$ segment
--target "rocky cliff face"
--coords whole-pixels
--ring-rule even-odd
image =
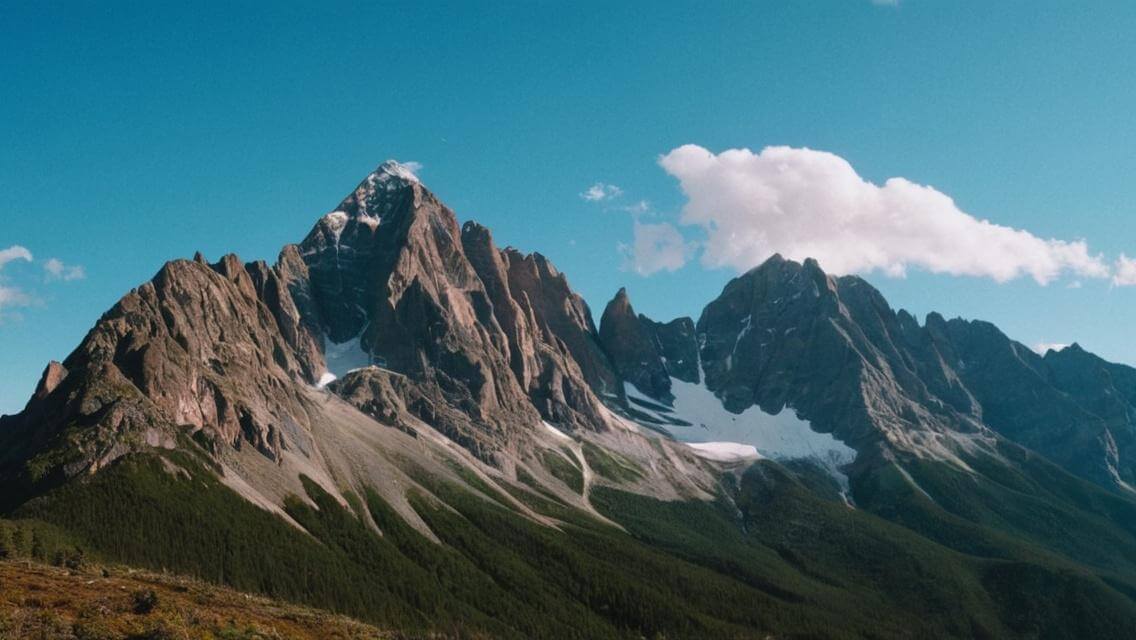
[[[516,381],[545,420],[574,429],[602,423],[600,401],[593,392],[616,387],[615,376],[598,346],[589,308],[569,287],[566,279],[543,256],[536,254],[526,256],[512,249],[499,250],[495,245],[489,230],[473,222],[467,222],[462,229],[462,241],[466,254],[484,286],[492,306],[494,319],[504,333],[507,358]]]
[[[281,294],[278,277],[262,263],[243,265],[231,254],[212,266],[201,260],[168,262],[151,281],[128,294],[104,316],[63,364],[50,364],[23,414],[6,418],[0,432],[5,444],[0,470],[6,479],[28,485],[95,471],[130,451],[153,446],[173,448],[181,435],[199,431],[210,441],[234,447],[252,447],[271,460],[279,460],[282,449],[308,441],[308,403],[294,385],[312,369],[302,351],[306,339],[286,322],[293,308]]]
[[[1136,377],[1136,370],[1106,362],[1076,346],[1043,357],[1007,337],[993,325],[984,322],[956,320],[945,321],[936,314],[928,318],[926,330],[940,346],[940,350],[977,401],[982,421],[1003,435],[1041,453],[1074,473],[1104,486],[1121,487],[1132,482],[1134,472],[1132,382]]]

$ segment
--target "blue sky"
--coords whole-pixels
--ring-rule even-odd
[[[1136,254],[1134,207],[1136,164],[1136,3],[1007,2],[834,0],[830,2],[575,4],[530,3],[312,6],[242,2],[189,7],[170,3],[5,3],[0,14],[0,250],[23,246],[33,259],[10,252],[0,271],[8,302],[0,302],[0,414],[21,408],[47,360],[64,358],[103,311],[171,258],[235,252],[245,259],[273,259],[283,243],[297,241],[367,173],[387,157],[421,163],[420,178],[464,219],[476,219],[493,229],[498,242],[548,254],[598,313],[620,285],[627,285],[636,308],[660,319],[698,312],[756,251],[753,247],[726,261],[706,230],[724,219],[687,224],[710,207],[742,207],[729,225],[770,219],[738,199],[714,200],[719,190],[766,184],[760,168],[698,176],[660,167],[659,159],[682,145],[697,144],[718,160],[729,150],[789,146],[789,165],[813,167],[803,148],[825,151],[874,186],[898,176],[954,199],[944,216],[969,216],[1027,232],[1038,242],[1006,245],[967,236],[974,224],[956,224],[953,244],[927,235],[938,219],[917,220],[906,236],[854,237],[842,246],[906,251],[904,277],[846,255],[845,268],[864,271],[897,308],[992,320],[1025,344],[1078,342],[1112,359],[1136,364],[1130,321],[1136,314],[1136,287],[1117,286],[1116,258]],[[1076,258],[1062,262],[1044,286],[1028,274],[1001,283],[990,275],[997,267],[1067,255],[1047,241],[1085,242],[1084,253],[1109,271],[1095,274]],[[635,225],[677,232],[679,256],[648,277],[634,271]],[[809,239],[791,224],[770,242],[799,250]],[[598,183],[618,186],[620,195],[590,201],[581,196]],[[874,224],[904,210],[875,204],[865,215]],[[814,202],[797,197],[788,215],[812,215]],[[896,201],[870,186],[861,188],[867,201]],[[844,251],[837,235],[822,250]]]

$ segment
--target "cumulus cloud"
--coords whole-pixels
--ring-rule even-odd
[[[70,281],[84,279],[86,276],[84,267],[80,265],[67,265],[56,258],[51,258],[42,264],[48,280],[57,280]]]
[[[661,167],[678,180],[687,198],[679,222],[702,228],[706,234],[701,260],[709,267],[730,267],[743,272],[778,252],[791,259],[816,258],[824,269],[837,274],[879,271],[892,276],[902,276],[911,268],[946,274],[986,277],[1003,282],[1027,276],[1044,285],[1065,274],[1088,278],[1107,278],[1111,271],[1100,256],[1091,254],[1085,242],[1040,238],[1026,231],[992,223],[962,211],[950,197],[929,186],[917,184],[900,177],[890,178],[881,186],[864,180],[847,161],[832,153],[780,146],[768,147],[756,154],[748,149],[732,149],[715,154],[697,145],[684,145],[659,158]]]
[[[579,194],[582,199],[591,202],[598,202],[611,200],[619,197],[623,192],[621,188],[615,185],[597,182]]]
[[[1054,343],[1040,342],[1032,346],[1033,350],[1040,355],[1044,355],[1051,350],[1057,352],[1061,351],[1069,346],[1067,343]]]
[[[674,226],[668,223],[646,224],[635,221],[634,226],[633,243],[629,246],[623,244],[620,248],[625,257],[625,267],[645,276],[661,271],[675,271],[684,265],[693,249]]]
[[[1112,281],[1113,286],[1131,286],[1136,285],[1136,258],[1130,258],[1123,253],[1116,259]]]

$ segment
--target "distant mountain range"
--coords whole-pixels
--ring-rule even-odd
[[[51,545],[79,546],[96,557],[175,572],[332,610],[415,636],[530,638],[1127,638],[1136,626],[1136,370],[1100,359],[1076,345],[1040,356],[987,323],[896,312],[866,280],[775,257],[728,283],[698,317],[659,322],[638,314],[622,288],[605,307],[597,329],[589,307],[545,256],[496,247],[489,229],[457,217],[401,165],[385,162],[272,265],[227,257],[173,261],[108,310],[64,362],[51,362],[22,413],[0,418],[0,514],[39,537],[42,556]]]

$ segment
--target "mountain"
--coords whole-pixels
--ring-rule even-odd
[[[656,327],[691,325],[685,317],[662,326],[644,317],[632,318],[625,291],[610,302],[601,331],[613,353],[623,353],[620,374],[640,391],[666,404],[670,395],[670,377],[696,383],[696,376],[668,374],[667,369],[697,351],[707,389],[735,414],[755,406],[774,415],[787,406],[819,432],[830,433],[859,451],[858,464],[870,465],[897,454],[953,460],[975,451],[995,452],[1000,437],[1040,453],[1072,473],[1108,489],[1132,496],[1133,427],[1136,369],[1106,362],[1076,346],[1041,356],[1009,338],[988,322],[946,319],[935,313],[929,314],[923,327],[906,311],[893,311],[878,291],[858,276],[830,277],[811,259],[801,264],[776,257],[728,283],[720,296],[705,308],[694,331],[682,331],[681,343],[641,348],[628,345],[660,344]]]
[[[753,637],[1124,637],[1136,624],[1136,500],[1130,486],[1136,371],[1072,348],[1038,357],[988,324],[929,316],[922,326],[859,277],[836,277],[778,256],[730,281],[699,317],[660,323],[637,313],[622,288],[595,323],[589,307],[545,256],[497,247],[488,228],[458,218],[404,166],[384,162],[271,265],[228,257],[172,261],[105,313],[66,360],[50,363],[22,413],[0,418],[1,545],[46,560],[79,547],[94,557],[177,573],[328,609],[408,633],[528,638]]]

